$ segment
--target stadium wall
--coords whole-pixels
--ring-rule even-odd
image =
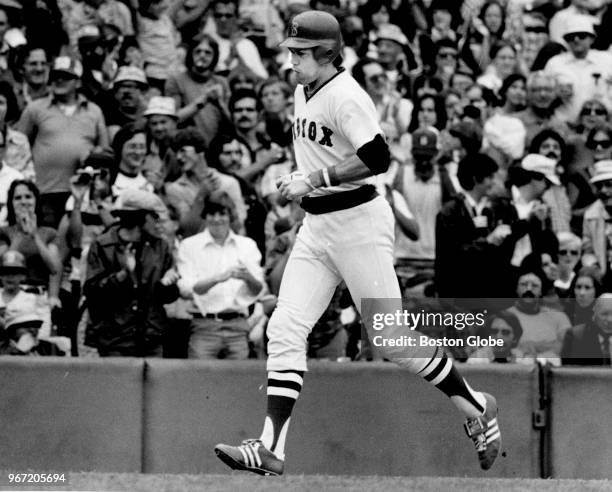
[[[392,364],[374,363],[345,364],[313,362],[301,397],[296,407],[287,449],[288,474],[400,475],[517,477],[612,478],[612,457],[611,427],[612,371],[584,369],[555,369],[545,373],[549,398],[542,398],[542,379],[537,367],[524,365],[462,366],[462,370],[473,386],[497,395],[507,457],[500,458],[491,472],[480,472],[472,445],[462,429],[462,421],[451,402],[419,378],[412,377]],[[266,372],[262,361],[250,362],[116,359],[88,360],[56,358],[26,359],[0,357],[0,418],[5,427],[0,444],[0,469],[20,471],[100,471],[162,473],[227,473],[226,469],[211,451],[217,442],[235,442],[258,435],[265,410]],[[550,419],[539,407],[550,402]]]

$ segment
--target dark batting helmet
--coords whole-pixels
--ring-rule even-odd
[[[281,47],[297,49],[305,49],[314,48],[314,57],[317,59],[325,57],[331,62],[339,55],[342,47],[342,38],[340,26],[338,22],[334,16],[324,11],[313,10],[300,13],[293,17],[289,25],[287,39],[280,44]]]

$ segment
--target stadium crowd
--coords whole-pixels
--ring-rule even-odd
[[[610,365],[612,326],[612,35],[612,2],[605,0],[285,0],[0,0],[0,247],[1,311],[0,353],[15,355],[131,356],[247,359],[265,357],[265,324],[274,307],[282,273],[304,214],[299,205],[281,198],[274,181],[295,168],[291,144],[293,133],[309,131],[291,118],[295,82],[288,51],[277,48],[294,14],[310,9],[328,10],[339,19],[343,32],[342,68],[351,72],[373,100],[392,154],[392,165],[377,183],[396,215],[396,269],[409,309],[425,308],[435,312],[488,309],[489,316],[477,334],[504,340],[502,348],[450,350],[456,359],[476,363],[544,360],[554,364]],[[361,323],[347,290],[341,286],[309,338],[309,357],[348,360],[377,358],[376,350],[363,340]],[[437,336],[465,336],[453,327],[438,327],[428,333]]]

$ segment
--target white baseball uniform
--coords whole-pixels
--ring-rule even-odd
[[[371,200],[351,208],[316,215],[307,213],[284,272],[277,307],[268,324],[268,371],[294,370],[307,371],[306,362],[307,338],[312,328],[326,309],[339,282],[344,279],[357,308],[361,309],[362,298],[402,298],[393,265],[394,221],[392,210],[384,197],[378,196]],[[298,84],[295,94],[295,113],[293,129],[294,145],[298,170],[306,174],[335,165],[356,154],[357,149],[374,139],[377,134],[382,134],[374,104],[367,94],[347,72],[341,71],[307,98],[303,86]],[[375,184],[374,176],[365,179],[313,191],[309,196],[319,196],[354,189],[366,184]],[[427,358],[413,362],[419,366],[427,363]],[[414,367],[415,372],[423,367]]]

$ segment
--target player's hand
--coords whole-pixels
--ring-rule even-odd
[[[242,266],[234,267],[231,271],[231,278],[233,278],[246,281],[252,279],[252,276],[246,267]]]
[[[282,196],[289,200],[296,200],[306,195],[315,189],[307,180],[307,176],[301,172],[296,172],[282,176],[277,179],[276,184]]]

